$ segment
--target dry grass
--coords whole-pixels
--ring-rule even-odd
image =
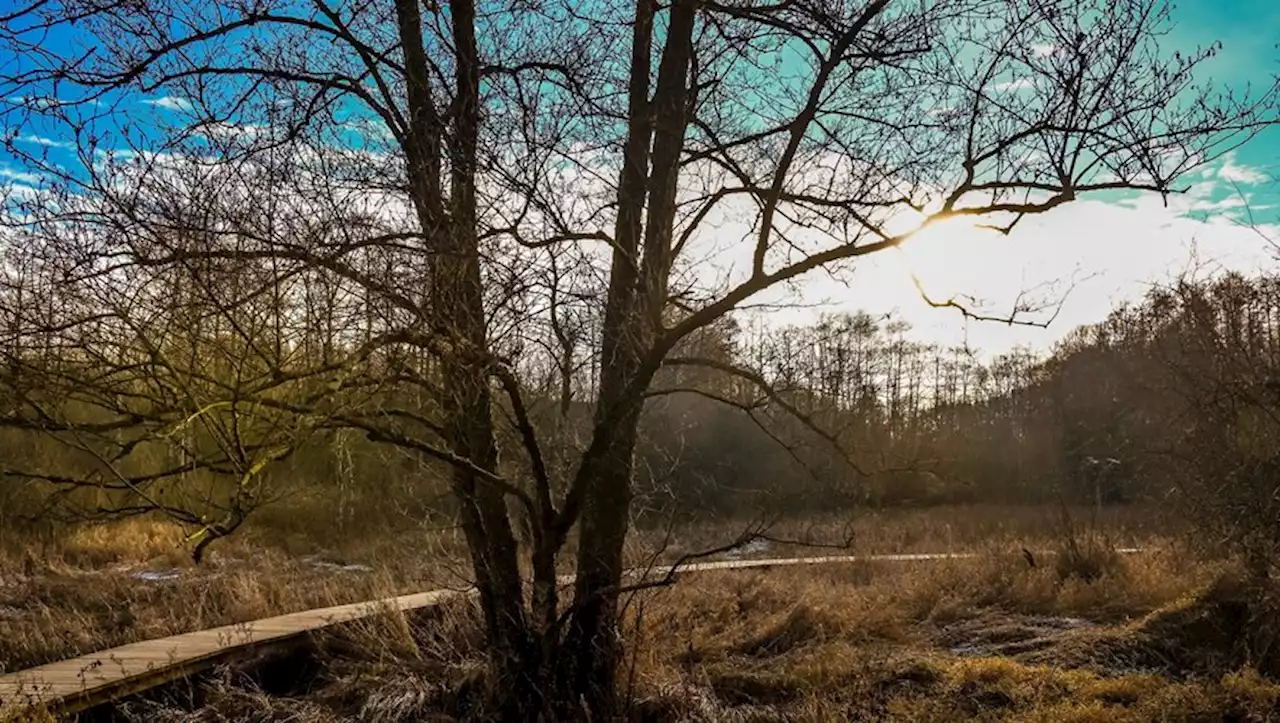
[[[854,520],[855,553],[976,551],[977,557],[924,563],[871,563],[686,575],[672,588],[633,597],[626,608],[629,659],[622,675],[637,720],[672,721],[986,720],[1039,721],[1272,720],[1280,700],[1267,634],[1272,598],[1223,582],[1226,565],[1203,562],[1158,534],[1154,521],[1133,511],[1062,532],[1054,511],[983,507],[875,514]],[[17,609],[21,616],[0,620],[0,660],[38,662],[107,645],[292,610],[436,586],[448,575],[434,557],[408,554],[409,546],[369,540],[329,560],[369,564],[371,572],[321,569],[298,556],[307,546],[293,541],[288,549],[245,540],[226,546],[202,570],[191,569],[164,530],[142,527],[80,531],[50,545],[41,571],[10,576],[0,588],[0,610]],[[458,601],[437,609],[365,620],[321,637],[308,659],[218,671],[188,690],[129,702],[118,711],[133,720],[336,720],[403,721],[465,718],[474,709],[483,680],[483,648],[478,617],[470,602]],[[635,536],[633,560],[721,542],[742,530],[742,523]],[[832,519],[775,528],[778,538],[833,539],[845,532],[845,519]],[[169,566],[183,570],[177,579],[144,584],[128,573]],[[0,570],[21,570],[38,552],[4,555]],[[1140,558],[1114,554],[1116,545],[1143,547]],[[1255,642],[1240,648],[1228,639],[1253,630]],[[776,543],[759,554],[782,556],[794,551]],[[1021,554],[1024,547],[1038,552],[1034,567]],[[436,541],[441,559],[457,551]]]
[[[626,611],[629,659],[622,673],[636,721],[830,721],[853,720],[953,721],[1280,721],[1280,690],[1265,659],[1237,650],[1224,638],[1236,628],[1206,638],[1207,624],[1233,616],[1224,612],[1244,599],[1254,606],[1245,627],[1263,627],[1264,599],[1224,574],[1225,565],[1199,562],[1172,545],[1149,543],[1142,558],[1111,556],[1096,576],[1065,573],[1052,564],[1029,567],[1019,554],[991,553],[974,558],[921,564],[871,563],[688,575],[673,587],[631,599]],[[157,700],[131,703],[126,710],[135,720],[363,720],[392,722],[465,718],[476,700],[484,657],[475,611],[462,601],[422,617],[388,616],[326,638],[320,668],[304,684],[281,690],[227,671],[204,685],[196,705]],[[1223,655],[1190,655],[1212,648]]]
[[[57,537],[5,541],[0,548],[0,672],[12,671],[132,642],[319,607],[359,601],[459,584],[460,571],[452,562],[452,552],[444,549],[439,537],[420,539],[417,545],[396,540],[380,540],[333,549],[314,544],[306,554],[295,554],[248,539],[229,541],[198,567],[190,563],[180,530],[163,522],[137,520],[71,529]]]
[[[812,650],[813,643],[861,646],[887,644],[892,648],[929,641],[948,626],[986,616],[1009,621],[1025,616],[1079,618],[1102,623],[1126,622],[1178,599],[1211,577],[1213,568],[1191,562],[1174,548],[1160,548],[1138,559],[1117,560],[1116,567],[1092,582],[1060,576],[1050,567],[1029,568],[1019,555],[991,554],[975,558],[924,563],[879,563],[702,574],[685,578],[676,588],[633,602],[634,615],[644,618],[644,640],[664,641],[664,645],[640,646],[640,669],[653,671],[682,669],[692,657],[704,662],[768,652],[767,658],[796,649]],[[665,656],[674,646],[681,648],[678,657]]]
[[[292,611],[466,583],[465,555],[456,531],[402,530],[390,536],[335,539],[320,525],[258,526],[213,547],[207,564],[192,566],[181,528],[161,520],[143,518],[114,523],[79,526],[44,535],[0,533],[0,673],[140,640],[253,619]],[[852,553],[929,552],[1052,546],[1056,511],[1023,507],[967,506],[868,513],[778,524],[768,530],[776,538],[830,544],[853,538]],[[638,565],[720,545],[738,536],[751,522],[739,520],[637,532],[628,547],[631,562]],[[1148,512],[1131,508],[1106,512],[1097,526],[1125,545],[1149,536],[1154,523]],[[828,548],[779,543],[749,551],[743,556],[829,554]],[[138,579],[147,571],[165,579]],[[565,556],[563,572],[570,571],[571,556]],[[336,569],[350,563],[365,569]]]
[[[1280,687],[1251,666],[1260,660],[1237,654],[1206,658],[1204,647],[1235,650],[1227,640],[1203,638],[1207,624],[1240,597],[1237,587],[1224,592],[1220,566],[1192,562],[1178,550],[1165,548],[1138,559],[1117,560],[1092,582],[1000,556],[895,569],[890,565],[717,574],[689,578],[676,589],[645,601],[634,615],[644,623],[633,635],[637,690],[650,711],[667,710],[671,720],[1138,721],[1161,720],[1280,720]],[[1104,640],[1167,664],[1156,673],[1132,668],[1136,654],[1086,664],[1077,655]],[[1201,652],[1193,670],[1170,657],[1175,648],[1189,656]]]
[[[827,546],[846,546],[853,554],[898,554],[956,552],[980,550],[1056,549],[1068,535],[1103,539],[1107,549],[1143,546],[1149,541],[1176,535],[1177,529],[1153,508],[1132,506],[1096,509],[1078,507],[1065,510],[1054,506],[1024,506],[977,504],[911,509],[867,510],[794,520],[782,520],[767,526],[766,534],[781,541],[770,546],[766,556],[775,557],[831,554]],[[768,516],[753,520],[710,520],[685,523],[671,530],[645,530],[635,535],[630,544],[637,558],[662,548],[668,558],[721,545]]]

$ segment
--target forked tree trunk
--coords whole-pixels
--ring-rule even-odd
[[[602,343],[602,372],[592,444],[583,457],[572,487],[580,494],[566,520],[581,512],[574,602],[561,640],[554,591],[554,562],[567,528],[546,518],[537,521],[533,610],[526,606],[515,541],[502,491],[466,465],[454,467],[452,483],[471,557],[488,636],[492,697],[489,716],[502,720],[526,720],[532,717],[612,719],[617,713],[614,678],[622,649],[617,634],[617,609],[632,491],[633,460],[645,390],[661,359],[655,348],[666,302],[679,163],[689,102],[689,73],[696,0],[676,0],[671,9],[654,98],[649,100],[655,0],[637,0],[629,94],[629,123],[618,194],[618,216]],[[405,142],[413,200],[431,253],[431,323],[482,354],[487,344],[476,227],[475,172],[480,60],[476,50],[474,2],[463,0],[452,3],[456,93],[449,124],[433,104],[417,0],[395,0],[404,57],[410,129]],[[486,472],[497,469],[487,366],[463,355],[447,354],[441,360],[444,430],[452,451]],[[447,149],[450,184],[447,206],[441,186],[441,154],[446,125],[451,125]]]
[[[624,568],[623,549],[630,521],[633,463],[640,415],[648,385],[661,362],[662,350],[658,348],[670,272],[679,164],[690,98],[689,71],[697,0],[677,0],[673,2],[652,102],[647,97],[654,5],[648,0],[638,1],[631,72],[628,137],[619,189],[619,214],[602,343],[603,368],[593,440],[580,465],[578,483],[584,491],[573,613],[565,642],[570,660],[565,662],[572,689],[595,720],[608,720],[618,715],[615,677],[621,656],[618,622],[618,602]]]

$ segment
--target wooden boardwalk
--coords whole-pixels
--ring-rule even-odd
[[[393,611],[407,611],[434,606],[445,600],[467,594],[457,590],[438,590],[385,599],[310,610],[131,644],[0,676],[0,722],[6,723],[63,717],[180,679],[246,651],[284,642],[332,625]],[[906,562],[966,558],[974,554],[912,554],[732,560],[696,563],[680,567],[678,573],[785,566],[865,562]],[[671,568],[648,570],[649,577],[667,575]],[[1128,554],[1137,550],[1120,550]]]
[[[448,598],[464,594],[454,590],[438,590],[373,601],[316,609],[130,644],[91,654],[0,676],[0,720],[5,723],[33,720],[47,720],[69,716],[106,702],[183,678],[238,653],[290,639],[335,624],[394,610],[404,611],[433,606]]]

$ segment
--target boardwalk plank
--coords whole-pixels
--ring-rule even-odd
[[[336,624],[391,611],[404,611],[432,606],[449,597],[462,594],[451,590],[439,590],[367,602],[342,605],[300,612],[131,644],[0,676],[0,722],[37,718],[50,712],[60,715],[69,715],[122,696],[134,693],[188,676],[235,653],[292,638]]]

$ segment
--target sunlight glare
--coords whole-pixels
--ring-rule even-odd
[[[910,272],[918,278],[932,298],[945,298],[957,293],[971,293],[986,282],[1001,264],[999,250],[993,245],[1007,238],[992,230],[978,227],[972,218],[951,218],[926,225],[900,246],[900,252]]]

